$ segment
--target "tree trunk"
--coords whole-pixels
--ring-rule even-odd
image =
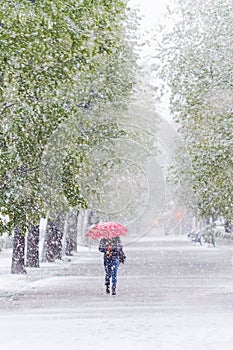
[[[68,256],[72,256],[73,252],[77,252],[77,228],[79,211],[75,210],[71,210],[68,215],[67,224],[67,230],[66,245],[65,254]]]
[[[64,214],[59,214],[55,220],[48,219],[48,222],[46,230],[45,237],[44,248],[45,252],[43,261],[49,262],[53,262],[56,259],[61,259],[62,257],[62,243],[64,224]]]
[[[12,262],[11,267],[11,273],[14,274],[25,274],[26,272],[24,259],[25,249],[25,237],[21,229],[17,227],[14,231],[13,246]]]
[[[49,219],[48,220],[48,221],[46,229],[44,246],[45,250],[45,255],[43,261],[48,262],[53,262],[55,259],[56,241],[55,235],[56,227],[53,222]]]
[[[27,238],[27,253],[26,266],[30,267],[34,267],[38,268],[39,266],[39,225],[35,225],[31,224],[30,225]]]

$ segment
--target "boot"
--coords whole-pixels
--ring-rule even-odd
[[[116,295],[116,287],[114,286],[112,286],[112,295]]]
[[[106,293],[109,294],[110,292],[110,286],[108,285],[106,285]]]

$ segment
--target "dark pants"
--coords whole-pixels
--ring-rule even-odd
[[[105,285],[109,285],[110,284],[110,280],[112,277],[112,286],[115,287],[116,287],[117,281],[117,275],[119,264],[119,259],[113,259],[115,260],[110,259],[106,259],[104,260],[105,274]]]

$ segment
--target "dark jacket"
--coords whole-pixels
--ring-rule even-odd
[[[99,251],[104,253],[104,260],[112,260],[120,259],[120,254],[121,256],[123,246],[119,237],[115,237],[111,239],[107,239],[103,238],[100,240],[99,249]]]

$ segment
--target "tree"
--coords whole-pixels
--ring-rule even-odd
[[[16,227],[23,236],[30,224],[37,225],[40,217],[44,215],[48,208],[48,201],[45,202],[40,169],[44,169],[42,161],[48,149],[48,145],[61,124],[70,118],[78,124],[80,132],[83,125],[90,126],[92,122],[86,112],[92,110],[92,119],[97,115],[103,119],[101,108],[106,105],[125,106],[127,95],[131,92],[134,66],[128,63],[134,61],[132,50],[128,40],[123,22],[126,17],[126,4],[122,0],[93,2],[88,0],[80,2],[75,0],[50,2],[44,1],[31,2],[26,0],[16,4],[9,0],[0,5],[1,44],[0,61],[0,112],[2,120],[0,133],[1,155],[0,181],[1,185],[1,212],[9,216],[8,231]],[[51,202],[54,198],[48,196]]]
[[[233,166],[232,159],[232,141],[231,132],[233,124],[232,108],[233,104],[233,93],[232,88],[233,84],[232,69],[233,56],[232,49],[233,37],[232,33],[233,25],[233,6],[230,0],[199,1],[193,2],[189,0],[182,1],[176,0],[174,8],[169,11],[169,28],[162,30],[162,39],[157,47],[157,56],[159,68],[158,76],[163,79],[170,91],[170,104],[171,110],[178,124],[178,130],[184,142],[175,166],[176,181],[179,181],[183,189],[183,197],[186,203],[196,216],[204,218],[224,216],[226,220],[232,220],[233,212],[232,192],[233,188],[232,177]]]

